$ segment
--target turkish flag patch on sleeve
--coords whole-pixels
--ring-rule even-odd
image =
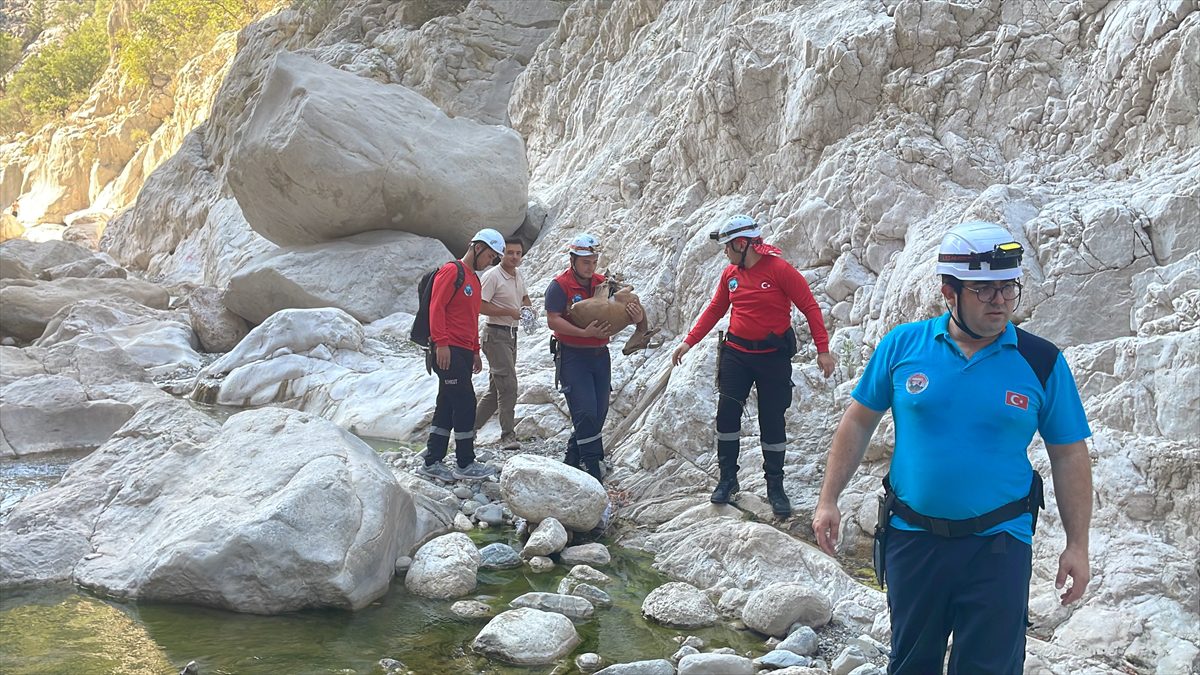
[[[1006,405],[1012,406],[1024,410],[1028,410],[1029,401],[1029,397],[1012,391],[1006,391]]]

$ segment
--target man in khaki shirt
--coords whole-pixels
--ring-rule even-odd
[[[521,448],[514,431],[517,384],[515,364],[517,329],[523,307],[533,308],[524,283],[517,269],[523,260],[524,246],[519,238],[506,238],[504,255],[499,266],[491,268],[481,276],[481,314],[486,317],[481,340],[481,347],[488,364],[489,374],[489,390],[477,405],[475,428],[482,427],[498,409],[502,433],[501,442],[503,449],[512,450]]]

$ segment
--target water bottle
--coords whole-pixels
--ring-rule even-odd
[[[521,326],[526,333],[532,332],[536,325],[534,312],[530,306],[522,306],[520,312],[520,320]]]

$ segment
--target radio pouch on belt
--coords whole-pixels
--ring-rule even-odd
[[[552,335],[549,342],[549,350],[553,357],[554,367],[554,388],[559,390],[560,358],[558,340]]]
[[[882,589],[885,585],[886,575],[886,562],[885,558],[887,531],[893,505],[896,498],[894,492],[888,490],[878,497],[878,518],[874,533],[872,553],[874,570],[878,584]]]
[[[715,378],[718,389],[720,389],[720,380],[721,364],[724,350],[723,348],[726,341],[726,331],[718,331],[718,345]]]

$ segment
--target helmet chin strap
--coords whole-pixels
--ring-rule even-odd
[[[740,259],[737,266],[741,269],[745,269],[745,261],[751,245],[747,243],[746,247],[743,248],[741,252]]]
[[[473,271],[478,272],[481,270],[479,263],[479,242],[472,242],[471,246],[472,258],[472,265]]]
[[[961,303],[961,289],[956,291],[956,298],[957,302],[955,307],[950,307],[947,301],[947,307],[950,312],[952,320],[962,331],[972,338],[977,340],[984,339],[984,337],[974,332],[959,318],[957,310]]]

